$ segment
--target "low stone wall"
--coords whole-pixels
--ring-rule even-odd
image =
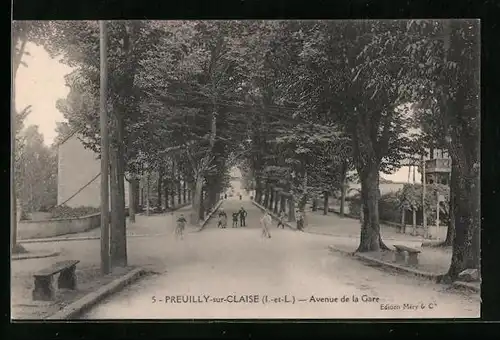
[[[89,215],[76,218],[72,218],[54,219],[34,221],[28,220],[18,222],[17,231],[19,240],[39,238],[53,237],[68,234],[84,232],[96,228],[100,227],[101,220],[99,213]]]

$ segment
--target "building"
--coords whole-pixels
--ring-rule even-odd
[[[58,144],[58,181],[57,204],[72,207],[86,206],[89,207],[100,207],[100,160],[97,154],[83,146],[78,133],[74,133]],[[128,207],[128,183],[125,179],[125,206]]]
[[[425,162],[425,166],[426,184],[438,184],[449,185],[451,170],[451,159],[446,151],[439,149],[430,149],[426,156]]]

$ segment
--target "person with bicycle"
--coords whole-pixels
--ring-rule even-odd
[[[183,234],[187,220],[185,218],[183,214],[180,214],[179,218],[177,219],[177,223],[175,233],[177,238],[183,239]]]

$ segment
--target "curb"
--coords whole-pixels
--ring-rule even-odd
[[[263,211],[267,211],[274,220],[279,221],[279,218],[274,213],[270,211],[266,208],[253,200],[250,201],[261,210]],[[292,230],[297,231],[297,228],[292,226],[289,222],[285,222],[284,225],[288,227],[288,228]]]
[[[423,271],[411,268],[406,267],[396,264],[383,261],[364,255],[360,253],[352,252],[352,256],[357,258],[365,262],[374,264],[401,272],[414,275],[413,276],[424,278],[433,282],[437,282],[438,278],[442,276],[442,274],[437,274]],[[347,252],[339,249],[332,246],[327,246],[331,251],[335,251],[343,253]]]
[[[197,232],[201,232],[204,228],[210,219],[220,207],[222,205],[223,201],[224,200],[220,200],[215,206],[214,208],[200,225],[197,231]]]
[[[332,234],[324,233],[320,232],[310,231],[305,230],[304,232],[308,233],[313,234],[328,236],[343,238],[354,238],[359,239],[360,236],[358,235],[348,235]],[[403,240],[390,237],[383,237],[383,240],[396,241],[405,242],[420,243],[420,241],[418,240]]]
[[[131,271],[122,277],[116,279],[94,292],[90,293],[78,300],[65,307],[58,312],[46,318],[46,320],[57,320],[72,319],[83,313],[85,311],[89,309],[108,296],[118,291],[127,285],[136,280],[147,273],[143,268],[136,268]]]
[[[336,248],[332,246],[328,246],[329,251],[331,252],[335,252],[339,253],[343,255],[354,257],[355,255],[356,254],[352,251],[348,251],[343,249]]]
[[[452,283],[452,286],[455,288],[468,291],[472,291],[478,293],[480,292],[480,287],[476,287],[474,284],[467,282],[460,281],[456,281]]]
[[[163,211],[160,213],[154,213],[149,216],[151,216],[155,215],[166,214],[177,211],[177,210],[181,209],[190,205],[192,205],[191,201],[190,203],[184,203],[180,205],[176,206],[172,209],[173,208],[169,208],[164,211]],[[136,213],[136,216],[147,216],[145,211],[141,211],[140,213]]]
[[[69,241],[75,241],[96,240],[100,240],[100,236],[91,236],[87,237],[83,237],[65,238],[40,239],[27,240],[27,242],[22,242],[26,244],[33,243],[48,243],[52,242]],[[141,234],[127,235],[127,238],[132,237],[130,238],[139,237],[151,237],[162,236],[167,234],[169,233],[161,233],[159,234]]]
[[[18,256],[14,257],[15,256],[11,256],[11,260],[14,261],[19,260],[32,259],[43,258],[54,257],[60,255],[60,252],[58,251],[51,251],[53,252],[37,253],[28,253],[22,254]]]

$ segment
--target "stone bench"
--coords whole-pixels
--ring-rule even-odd
[[[405,262],[410,265],[417,265],[418,263],[418,256],[421,252],[420,250],[409,247],[402,245],[393,245],[396,250],[396,262]],[[408,253],[408,259],[406,262],[405,253],[405,252]]]
[[[52,277],[57,274],[59,274],[58,283],[58,289],[68,289],[75,290],[77,282],[76,279],[76,265],[81,261],[73,260],[64,261],[58,262],[47,268],[41,270],[34,274],[34,288],[32,292],[32,296],[33,300],[51,301],[54,297],[54,293],[52,287]]]

